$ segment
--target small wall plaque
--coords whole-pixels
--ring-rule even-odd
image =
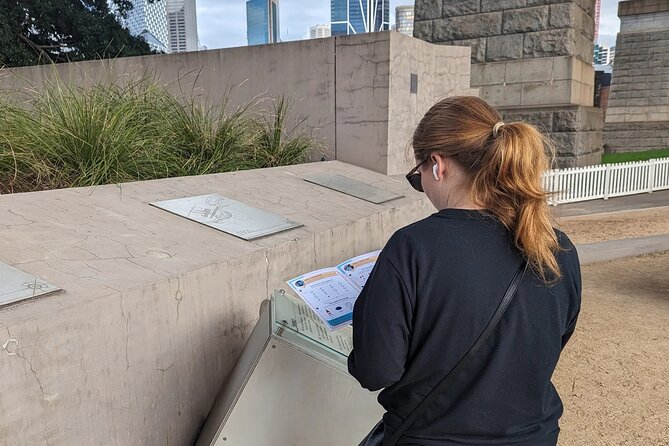
[[[240,202],[215,194],[209,194],[151,203],[151,205],[156,207],[246,240],[251,240],[301,226],[302,225],[275,214],[249,206]]]
[[[341,175],[325,175],[321,176],[312,176],[304,178],[307,182],[315,184],[377,204],[403,197],[403,195],[400,195]]]

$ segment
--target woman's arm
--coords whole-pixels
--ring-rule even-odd
[[[403,374],[408,353],[412,314],[412,305],[406,285],[399,272],[386,256],[382,252],[361,294],[356,301],[353,314],[353,350],[348,359],[349,372],[358,380],[363,387],[373,391],[387,387],[399,381]]]

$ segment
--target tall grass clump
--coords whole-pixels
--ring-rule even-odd
[[[181,176],[200,175],[244,169],[252,167],[247,160],[249,154],[257,143],[258,136],[251,110],[256,103],[252,102],[230,111],[228,96],[219,104],[213,106],[193,100],[186,102],[166,94],[161,98],[160,115],[162,141],[159,158],[167,161],[171,171],[171,176]]]
[[[255,168],[273,167],[301,163],[305,161],[310,149],[313,145],[313,138],[302,131],[302,125],[306,118],[289,127],[288,120],[293,105],[288,99],[282,97],[273,102],[273,112],[254,122],[257,135],[257,140],[250,154],[250,165]]]
[[[95,185],[180,176],[199,175],[253,168],[280,166],[305,161],[309,152],[318,147],[318,143],[302,131],[303,120],[289,127],[290,103],[284,98],[277,99],[272,110],[263,110],[258,99],[238,107],[231,107],[229,99],[231,90],[220,103],[210,104],[205,101],[180,99],[168,93],[166,89],[145,79],[124,86],[100,85],[88,88],[70,87],[58,81],[30,94],[27,102],[18,104],[7,98],[0,99],[0,193]]]

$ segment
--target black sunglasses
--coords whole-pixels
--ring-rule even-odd
[[[409,183],[416,191],[420,192],[424,192],[422,187],[421,176],[419,169],[427,160],[424,160],[414,167],[406,176],[406,178]]]

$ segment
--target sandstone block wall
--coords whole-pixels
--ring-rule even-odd
[[[639,151],[669,147],[669,1],[636,0],[620,3],[619,14],[621,21],[621,31],[617,38],[615,64],[606,119],[604,144],[607,152]]]
[[[498,0],[466,1],[417,0],[416,5],[416,21],[413,36],[435,43],[472,46],[472,63],[496,62],[500,61],[574,55],[588,63],[592,63],[593,57],[594,19],[594,2],[589,0],[570,1],[542,0]]]
[[[592,107],[594,99],[593,41],[595,0],[417,0],[414,36],[437,44],[470,46],[472,50],[472,87],[480,89],[480,97],[494,105],[506,116],[530,122],[552,122],[541,126],[555,141],[558,149],[557,168],[598,163],[601,159],[602,143],[601,130],[603,123],[601,110],[584,110],[583,107]],[[563,130],[551,124],[568,110],[576,118],[586,120]]]

